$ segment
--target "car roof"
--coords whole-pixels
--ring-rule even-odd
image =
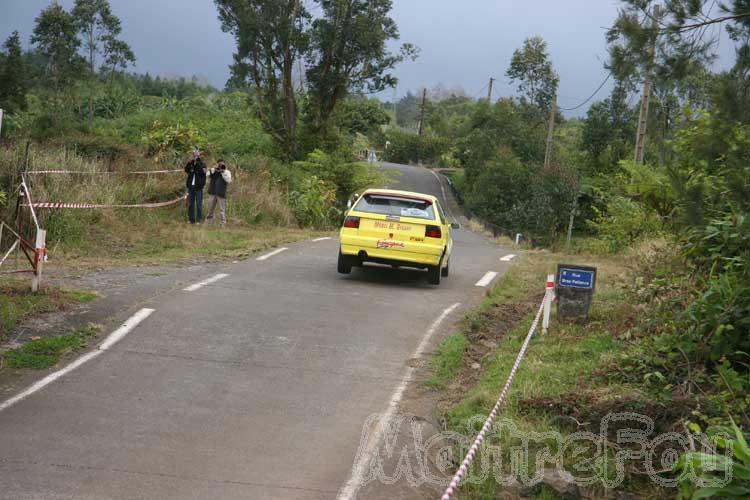
[[[378,194],[398,196],[403,196],[415,198],[420,198],[431,201],[437,201],[437,198],[435,196],[423,193],[399,190],[387,189],[367,189],[362,195],[371,194]]]

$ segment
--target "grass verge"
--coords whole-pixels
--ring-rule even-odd
[[[28,281],[9,281],[0,283],[0,342],[24,319],[30,316],[45,313],[64,310],[73,304],[90,302],[96,299],[97,295],[87,292],[54,288],[46,288],[38,293],[30,293]]]
[[[57,364],[61,357],[70,352],[84,348],[90,339],[98,335],[98,329],[91,327],[86,327],[65,335],[34,340],[17,349],[6,352],[2,357],[3,365],[15,369],[47,369]]]
[[[514,432],[501,432],[492,439],[499,446],[489,458],[496,474],[480,475],[476,469],[462,488],[462,498],[475,499],[496,498],[504,488],[497,479],[512,477],[511,458],[521,445],[529,446],[525,464],[532,473],[544,456],[536,454],[548,449],[553,454],[560,450],[563,467],[570,472],[581,466],[582,459],[589,460],[589,493],[600,498],[612,492],[605,488],[617,472],[613,458],[615,450],[608,450],[599,458],[572,454],[570,450],[555,449],[557,441],[538,434],[528,442],[529,433],[554,433],[562,439],[581,432],[599,433],[602,421],[608,413],[631,411],[653,418],[656,432],[665,431],[686,409],[679,404],[663,400],[642,386],[619,379],[606,371],[629,346],[624,333],[632,324],[636,311],[627,294],[630,271],[625,257],[578,256],[573,260],[599,268],[596,297],[587,324],[562,324],[554,320],[548,334],[537,333],[516,376],[514,384],[499,417],[503,429]],[[431,362],[432,374],[426,384],[439,392],[439,412],[447,429],[473,438],[497,399],[541,301],[546,274],[555,272],[556,265],[571,259],[563,255],[546,252],[527,252],[514,266],[477,309],[467,314],[460,325],[460,331],[447,339],[439,346]],[[647,481],[628,465],[619,489],[638,491],[639,495],[662,497],[670,495]],[[527,494],[532,498],[561,498],[565,495],[544,482]],[[545,470],[552,471],[553,465],[547,460]]]

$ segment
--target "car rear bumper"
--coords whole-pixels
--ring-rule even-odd
[[[438,253],[420,253],[397,249],[385,249],[366,247],[359,245],[352,245],[342,244],[341,249],[342,254],[350,256],[357,256],[361,258],[363,262],[372,262],[399,265],[412,265],[418,267],[434,266],[438,265],[440,261],[441,253],[438,248]]]

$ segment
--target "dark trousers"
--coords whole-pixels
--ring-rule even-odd
[[[190,187],[188,190],[188,216],[190,223],[202,222],[203,191]]]

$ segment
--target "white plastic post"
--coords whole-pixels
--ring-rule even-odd
[[[543,315],[543,333],[546,333],[548,329],[550,321],[551,307],[554,297],[555,275],[550,273],[547,278],[546,287],[546,291]]]
[[[3,110],[4,109],[0,108],[0,138],[1,136],[2,131],[3,115]]]
[[[32,282],[32,292],[37,292],[41,283],[41,280],[43,265],[46,259],[46,231],[42,229],[37,230],[35,249],[35,267],[34,276]]]
[[[519,245],[522,237],[522,235],[521,233],[517,233],[515,239],[515,244],[518,245]]]

